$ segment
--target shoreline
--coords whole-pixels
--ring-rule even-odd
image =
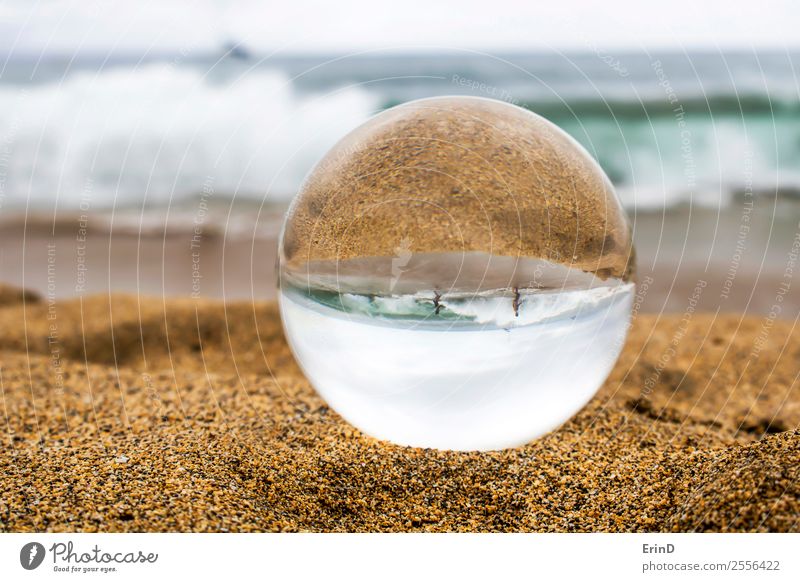
[[[276,204],[260,208],[245,204],[232,207],[219,200],[202,208],[187,205],[171,210],[167,220],[161,210],[136,211],[103,212],[63,214],[54,222],[51,215],[33,214],[26,217],[7,212],[0,220],[0,283],[23,287],[46,297],[62,298],[119,292],[164,297],[186,297],[237,300],[268,300],[276,298],[277,239],[285,208]],[[757,197],[750,208],[747,202],[724,209],[677,207],[663,211],[636,214],[631,217],[637,254],[639,309],[645,313],[684,313],[699,281],[705,285],[693,308],[699,311],[718,313],[739,313],[791,320],[800,314],[800,297],[788,291],[800,283],[794,280],[800,246],[800,224],[791,216],[800,216],[800,202]]]

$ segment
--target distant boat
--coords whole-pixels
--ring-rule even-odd
[[[223,53],[224,57],[239,60],[249,60],[253,58],[252,53],[241,43],[228,42],[223,45]]]

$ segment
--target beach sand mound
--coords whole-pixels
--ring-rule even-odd
[[[40,297],[35,293],[10,286],[0,284],[0,308],[9,305],[14,305],[25,302],[34,303],[40,301]]]
[[[296,366],[283,338],[275,304],[222,303],[123,296],[33,302],[4,290],[0,310],[0,375],[7,444],[0,451],[0,531],[799,531],[800,401],[796,380],[800,338],[791,324],[728,315],[638,316],[616,369],[597,396],[561,429],[519,449],[487,453],[456,453],[398,447],[366,437],[342,421],[315,393]]]

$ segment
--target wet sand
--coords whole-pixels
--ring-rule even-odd
[[[519,449],[488,453],[455,453],[397,447],[363,436],[324,405],[300,373],[284,341],[274,302],[228,303],[115,295],[40,302],[6,287],[0,293],[0,382],[5,445],[0,451],[0,531],[799,531],[800,511],[800,395],[797,382],[800,334],[791,322],[726,314],[637,315],[622,357],[602,390],[579,414],[555,432]]]
[[[161,297],[195,297],[230,300],[269,300],[275,298],[277,241],[285,206],[236,205],[220,200],[203,209],[196,200],[175,208],[138,211],[97,212],[86,215],[60,213],[57,222],[50,215],[4,212],[0,216],[0,282],[36,291],[45,297],[65,298],[119,292]],[[698,311],[771,316],[791,321],[800,314],[800,268],[797,264],[800,247],[800,201],[756,197],[751,210],[744,199],[722,210],[697,207],[681,207],[662,212],[639,212],[631,215],[638,265],[637,271],[643,313],[685,313],[698,282],[706,283],[702,293],[693,302]]]

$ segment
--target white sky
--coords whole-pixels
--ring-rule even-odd
[[[599,48],[744,48],[800,48],[800,0],[658,0],[609,0],[605,2],[573,0],[524,1],[502,0],[400,0],[395,2],[348,0],[309,1],[201,0],[0,0],[0,53],[41,53],[108,52],[112,46],[121,52],[216,50],[225,39],[245,41],[252,49],[287,52],[346,52],[375,49],[424,50],[443,48],[495,51],[558,49],[580,49],[592,45]]]

